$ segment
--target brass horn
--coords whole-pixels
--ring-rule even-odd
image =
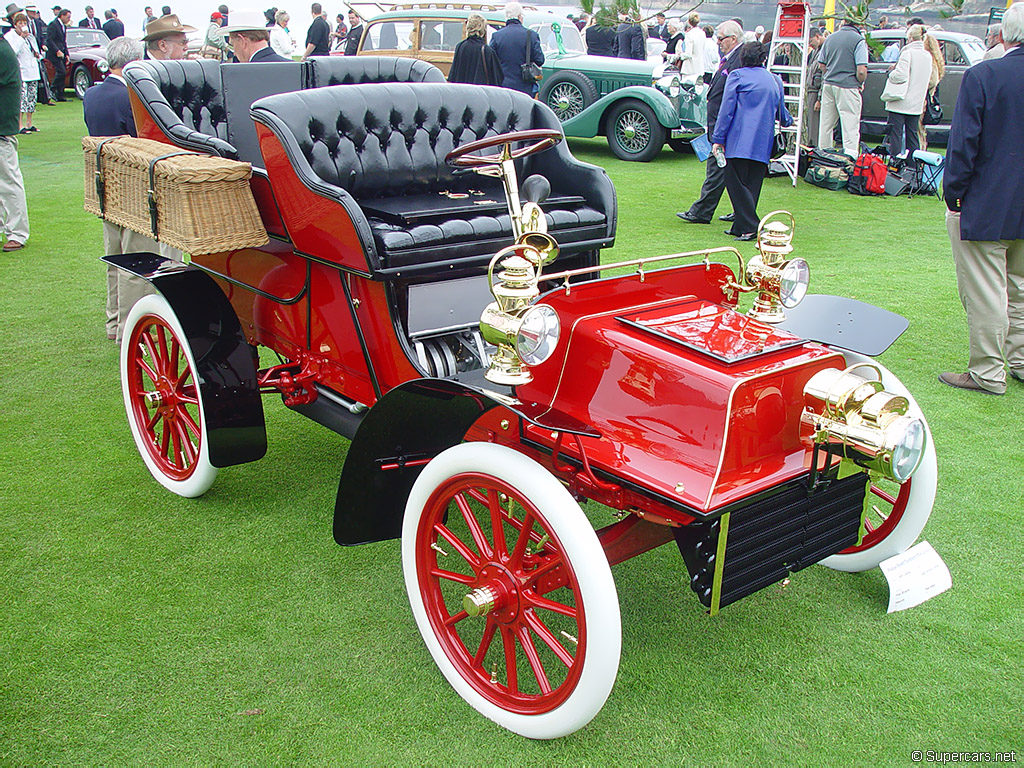
[[[559,246],[553,237],[545,232],[533,231],[526,231],[516,239],[516,245],[525,245],[537,252],[540,258],[537,266],[547,265],[554,261],[557,257],[559,253]]]

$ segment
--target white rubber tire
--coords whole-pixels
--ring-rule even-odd
[[[608,563],[596,534],[583,512],[562,485],[547,471],[531,459],[507,447],[475,442],[458,445],[442,452],[425,467],[413,487],[407,503],[402,535],[402,554],[404,574],[413,614],[428,649],[441,672],[461,697],[482,714],[508,730],[531,739],[553,739],[570,734],[587,724],[602,708],[613,687],[619,665],[621,649],[621,620],[616,590]],[[463,677],[444,651],[433,631],[419,587],[416,562],[417,533],[424,508],[435,488],[452,477],[467,472],[479,473],[495,477],[514,487],[540,510],[562,545],[579,584],[587,629],[588,644],[581,674],[574,690],[560,706],[547,712],[530,715],[508,711],[487,700]]]
[[[908,414],[920,418],[924,424],[927,442],[920,466],[910,480],[911,489],[905,510],[902,517],[890,534],[873,546],[857,552],[832,555],[820,563],[832,569],[849,572],[861,572],[873,569],[883,561],[907,550],[916,542],[929,518],[933,507],[937,488],[937,459],[933,440],[928,423],[912,395],[899,379],[881,364],[869,357],[839,349],[845,355],[848,366],[857,363],[872,363],[881,369],[883,385],[887,391],[906,397],[910,404]]]
[[[161,485],[177,495],[189,498],[198,497],[208,490],[216,478],[218,469],[210,463],[209,454],[208,433],[203,402],[196,378],[196,363],[182,327],[174,311],[161,294],[150,294],[140,299],[129,312],[123,332],[120,354],[120,368],[123,397],[128,420],[136,446],[148,470]],[[180,480],[166,475],[153,459],[147,447],[147,439],[137,423],[134,414],[129,385],[129,344],[135,328],[148,315],[156,316],[168,326],[177,338],[192,371],[197,390],[201,436],[198,455],[190,475]]]

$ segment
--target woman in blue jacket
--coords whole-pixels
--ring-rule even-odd
[[[768,49],[759,42],[748,42],[740,48],[740,66],[729,73],[712,139],[714,154],[723,152],[726,159],[725,182],[735,215],[733,227],[725,232],[742,241],[754,239],[759,221],[756,209],[763,181],[767,172],[774,140],[776,119],[784,126],[792,125],[793,120],[785,105],[782,79],[764,69]]]

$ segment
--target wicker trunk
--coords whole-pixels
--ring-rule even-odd
[[[161,142],[124,136],[111,139],[83,137],[85,165],[85,210],[113,223],[151,237],[191,254],[206,254],[259,246],[269,242],[249,185],[251,164],[202,154],[188,153]],[[101,155],[97,163],[97,147]]]

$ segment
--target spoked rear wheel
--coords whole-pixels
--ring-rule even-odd
[[[554,477],[528,458],[508,448],[491,444],[469,443],[450,448],[431,461],[415,483],[407,505],[402,538],[404,572],[414,616],[430,652],[447,680],[472,707],[509,730],[534,739],[558,738],[579,729],[598,713],[610,692],[617,673],[621,644],[621,629],[618,602],[609,566],[595,533],[575,501]]]
[[[920,535],[930,516],[937,488],[937,460],[931,432],[918,405],[909,391],[896,376],[871,358],[845,351],[846,363],[870,362],[881,369],[883,386],[888,391],[906,397],[910,404],[908,414],[920,418],[925,425],[927,444],[919,467],[911,479],[901,485],[887,479],[873,482],[870,489],[869,512],[866,519],[865,534],[861,543],[823,560],[822,564],[837,570],[852,572],[866,571],[876,567],[884,560],[908,550]]]
[[[196,497],[208,490],[218,471],[209,461],[208,430],[192,352],[176,315],[164,297],[155,293],[138,301],[128,315],[121,348],[121,371],[122,389],[128,420],[138,449],[149,471],[164,487],[181,496]]]

